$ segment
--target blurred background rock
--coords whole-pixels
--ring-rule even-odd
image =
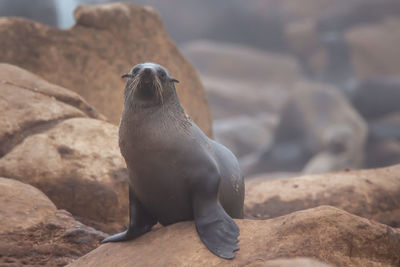
[[[246,177],[268,173],[271,178],[298,172],[318,173],[348,169],[381,167],[399,163],[400,155],[400,1],[396,0],[221,0],[217,1],[173,0],[127,1],[139,5],[150,5],[159,12],[170,36],[198,71],[205,89],[213,120],[214,137],[227,146],[238,156]],[[64,1],[38,0],[2,0],[0,4],[0,16],[23,16],[56,27],[64,29],[74,25],[73,10],[78,4],[99,4],[113,1],[77,0]]]

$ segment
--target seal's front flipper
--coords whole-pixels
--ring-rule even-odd
[[[230,259],[234,258],[234,251],[239,250],[237,245],[239,233],[239,228],[230,216],[225,211],[217,200],[216,198],[210,199],[197,197],[193,199],[193,205],[196,229],[202,241],[211,252],[218,256],[226,259]]]
[[[103,240],[102,243],[111,242],[116,242],[127,241],[138,237],[151,230],[152,226],[157,223],[157,220],[152,217],[144,208],[136,197],[133,190],[129,186],[129,217],[130,221],[128,230],[108,237]]]

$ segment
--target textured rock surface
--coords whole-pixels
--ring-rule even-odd
[[[293,213],[285,216],[264,221],[260,220],[236,220],[241,230],[239,246],[240,250],[236,253],[235,260],[229,261],[216,257],[207,250],[198,237],[193,222],[187,222],[179,223],[153,231],[133,241],[123,243],[105,244],[74,262],[69,266],[177,266],[244,266],[283,257],[311,257],[336,266],[395,266],[400,264],[400,231],[385,225],[356,216],[332,207],[323,206],[317,208]]]
[[[13,178],[35,186],[45,193],[59,208],[66,209],[86,223],[96,226],[105,231],[117,231],[125,221],[127,216],[127,187],[125,183],[127,176],[125,165],[118,146],[118,130],[116,126],[99,119],[103,118],[77,94],[59,86],[50,83],[18,67],[7,64],[0,64],[0,141],[0,176]]]
[[[254,262],[244,266],[249,267],[327,267],[332,266],[310,258],[298,257],[294,258],[282,258],[271,260],[264,261],[260,260]]]
[[[106,235],[82,224],[74,219],[68,212],[61,210],[57,210],[54,204],[39,190],[31,186],[12,179],[0,178],[0,219],[1,223],[0,228],[0,266],[20,266],[24,265],[35,266],[63,266],[98,246],[100,242]]]
[[[50,83],[27,71],[12,65],[0,63],[0,92],[1,96],[0,101],[0,157],[9,151],[25,137],[30,134],[42,131],[50,125],[71,117],[82,117],[103,118],[77,94],[59,86]]]
[[[53,203],[39,190],[31,186],[12,179],[0,178],[0,215],[1,221],[0,230],[0,234],[11,232],[18,230],[23,230],[29,228],[49,219],[50,217],[54,215],[57,209]]]
[[[274,180],[271,181],[263,180],[262,176],[246,182],[245,213],[247,217],[266,218],[270,218],[284,215],[299,210],[307,209],[321,205],[332,205],[357,215],[378,221],[396,227],[400,227],[400,165],[396,165],[391,167],[371,170],[347,171],[334,173],[315,175],[303,176],[295,178]]]
[[[202,86],[193,67],[188,63],[168,36],[157,13],[152,8],[143,8],[124,3],[116,3],[98,6],[80,6],[75,11],[76,25],[68,30],[59,30],[28,20],[17,18],[0,18],[0,49],[4,52],[0,53],[0,61],[14,64],[29,70],[54,83],[58,84],[75,91],[96,107],[114,123],[118,123],[122,109],[124,81],[119,77],[124,73],[128,72],[133,65],[147,61],[153,61],[166,66],[174,77],[181,81],[177,88],[180,99],[187,112],[207,135],[211,135],[211,125],[208,107],[206,103]]]
[[[124,161],[120,153],[118,145],[118,128],[112,124],[97,120],[86,118],[73,118],[61,122],[44,132],[29,136],[19,145],[10,152],[0,159],[0,174],[7,177],[11,177],[33,185],[41,190],[60,208],[67,210],[84,222],[99,227],[103,230],[110,231],[110,230],[94,223],[108,223],[116,222],[120,224],[125,223],[128,207],[127,174]]]

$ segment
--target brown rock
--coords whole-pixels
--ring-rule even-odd
[[[68,212],[61,210],[57,210],[54,204],[41,192],[37,189],[29,185],[10,179],[0,178],[0,221],[2,222],[0,226],[0,266],[19,266],[23,265],[36,266],[61,266],[68,263],[98,246],[100,241],[106,235],[82,224],[74,219]]]
[[[400,264],[400,231],[391,227],[353,215],[339,209],[327,206],[297,212],[270,220],[235,220],[241,230],[239,245],[240,249],[232,261],[222,259],[217,257],[207,250],[200,240],[192,222],[185,222],[179,223],[153,231],[133,241],[122,243],[105,244],[74,262],[70,266],[213,266],[244,266],[278,258],[309,257],[337,266],[395,266]]]
[[[244,266],[249,267],[327,267],[332,266],[310,258],[301,257],[298,257],[294,258],[281,258],[272,260],[262,261],[260,260]]]
[[[381,23],[362,25],[351,28],[346,34],[346,39],[351,49],[351,56],[355,69],[355,71],[359,79],[374,78],[400,76],[400,55],[398,47],[398,43],[400,43],[400,19],[395,17],[388,17]]]
[[[211,135],[211,123],[208,109],[201,84],[194,69],[180,53],[176,46],[169,38],[163,26],[159,15],[151,8],[144,8],[125,3],[116,3],[98,6],[79,6],[74,13],[77,24],[68,30],[58,30],[29,20],[17,18],[0,18],[0,49],[4,52],[0,54],[0,62],[8,62],[27,69],[39,75],[52,82],[74,90],[85,98],[115,123],[119,122],[122,107],[124,82],[120,75],[129,71],[132,65],[146,61],[154,61],[167,67],[174,77],[181,81],[177,88],[180,99],[187,112],[207,135]]]
[[[56,100],[75,107],[79,109],[83,112],[89,117],[100,119],[105,119],[105,117],[97,112],[94,108],[87,103],[83,98],[74,92],[57,85],[50,83],[36,75],[16,66],[10,64],[4,63],[0,63],[0,80],[2,83],[12,85],[37,93],[56,99]]]
[[[74,118],[60,122],[46,131],[38,134],[31,135],[24,139],[22,143],[0,159],[0,174],[7,177],[11,177],[33,185],[41,190],[60,208],[67,210],[84,222],[93,225],[107,231],[116,231],[115,227],[125,222],[128,208],[127,173],[124,160],[120,154],[118,143],[118,127],[103,121],[86,118]],[[96,223],[104,223],[110,226],[114,221],[117,225],[109,228]]]
[[[260,177],[246,182],[245,213],[247,217],[266,218],[270,218],[284,215],[296,211],[324,205],[331,205],[340,208],[357,215],[378,221],[396,227],[400,227],[400,181],[399,177],[400,169],[400,165],[396,165],[391,167],[371,170],[347,171],[326,174],[302,176],[296,178],[273,180],[268,181],[264,180]]]
[[[23,140],[27,135],[42,131],[47,127],[60,121],[67,118],[88,116],[94,118],[101,118],[101,116],[78,95],[63,88],[49,83],[34,75],[20,68],[7,64],[0,64],[0,93],[2,97],[0,101],[0,112],[1,116],[0,125],[0,157],[2,156]]]
[[[92,225],[96,225],[96,222],[108,224],[114,220],[119,222],[110,228],[98,226],[107,231],[111,231],[122,224],[126,218],[127,208],[127,195],[124,183],[127,176],[124,162],[118,147],[118,127],[97,119],[103,118],[77,94],[59,86],[47,82],[23,69],[7,64],[0,64],[0,93],[2,97],[0,104],[0,175],[17,179],[33,185],[42,190],[60,208],[66,209],[76,216],[82,216],[82,220],[93,220]],[[76,121],[72,118],[81,118]]]
[[[12,179],[0,178],[0,216],[2,222],[0,226],[0,234],[4,234],[4,233],[27,229],[47,220],[49,217],[54,216],[57,209],[53,203],[39,190],[31,186]]]

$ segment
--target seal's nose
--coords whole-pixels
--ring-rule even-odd
[[[149,75],[153,74],[153,69],[148,67],[147,67],[142,70],[142,71],[144,75]]]

